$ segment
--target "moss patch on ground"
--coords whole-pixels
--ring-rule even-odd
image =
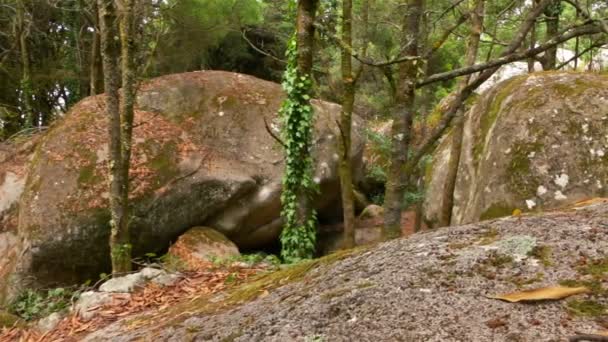
[[[482,221],[511,215],[516,208],[511,206],[498,203],[493,204],[480,215],[480,220]]]

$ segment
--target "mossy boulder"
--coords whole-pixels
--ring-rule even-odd
[[[270,129],[279,132],[281,124],[277,113],[285,96],[280,85],[245,75],[227,72],[205,71],[164,76],[142,83],[137,95],[131,174],[132,221],[131,227],[134,256],[162,252],[185,231],[194,226],[209,226],[221,232],[241,247],[259,247],[276,240],[280,232],[280,198],[283,157],[282,148],[265,129],[265,121]],[[49,130],[36,146],[19,203],[18,239],[24,243],[18,265],[12,265],[7,273],[20,287],[83,282],[109,270],[109,218],[107,184],[108,160],[107,135],[104,94],[83,99]],[[335,125],[342,107],[327,102],[312,100],[315,116],[314,154],[316,162],[315,179],[320,185],[320,195],[314,202],[321,218],[339,208],[338,147],[339,128]],[[363,145],[360,132],[361,121],[355,117],[353,149],[353,162],[356,170],[360,170]],[[0,288],[7,278],[1,277]]]
[[[237,246],[220,232],[208,227],[195,227],[190,229],[178,238],[175,244],[172,245],[169,250],[169,256],[177,258],[185,263],[185,266],[190,269],[195,269],[201,266],[206,266],[215,259],[226,259],[239,256],[240,254]]]
[[[589,73],[559,72],[543,72],[514,77],[486,91],[472,108],[466,113],[463,144],[455,193],[455,205],[452,212],[452,224],[462,224],[509,215],[515,210],[526,211],[537,211],[567,206],[584,199],[608,196],[608,76]],[[427,177],[427,196],[425,200],[425,217],[428,222],[438,222],[442,200],[441,194],[445,183],[451,140],[451,135],[447,135],[436,150]]]

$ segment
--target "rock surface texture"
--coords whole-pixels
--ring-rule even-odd
[[[574,334],[602,332],[607,312],[608,248],[608,205],[602,203],[575,210],[538,215],[505,218],[457,227],[441,229],[381,244],[370,249],[356,250],[349,256],[330,256],[309,264],[302,264],[268,275],[266,280],[241,286],[219,296],[205,298],[176,305],[170,308],[131,317],[88,335],[84,341],[178,341],[183,340],[212,341],[384,341],[563,341]],[[488,298],[493,295],[558,285],[588,286],[592,292],[559,300],[528,303],[511,303]]]
[[[161,251],[189,228],[202,225],[209,226],[223,233],[240,247],[262,246],[276,239],[280,231],[280,194],[283,163],[282,149],[266,130],[265,120],[272,131],[279,132],[280,124],[277,114],[284,96],[280,85],[244,75],[226,72],[206,71],[164,76],[143,83],[137,96],[131,176],[133,215],[131,230],[134,256]],[[104,96],[88,97],[76,104],[64,118],[53,126],[37,144],[28,169],[18,176],[0,166],[0,191],[20,195],[18,225],[0,239],[0,286],[3,295],[14,295],[13,287],[50,286],[60,283],[76,283],[95,278],[109,269],[107,168],[108,160],[106,118],[104,114]],[[337,173],[339,131],[335,123],[340,114],[340,105],[314,100],[313,105],[316,117],[314,152],[316,159],[315,180],[319,183],[322,195],[314,202],[321,216],[334,214],[339,198],[339,181]],[[355,118],[353,151],[355,169],[360,170],[363,145],[360,132],[362,122]],[[0,217],[4,222],[6,208],[15,208],[15,200],[0,202]],[[12,255],[3,250],[17,251]]]
[[[512,214],[513,210],[530,211],[563,207],[584,199],[608,195],[608,95],[608,76],[588,73],[544,72],[514,77],[486,91],[466,114],[463,144],[455,193],[455,205],[452,211],[452,224],[463,224]],[[451,136],[449,135],[439,144],[427,173],[427,195],[425,199],[425,219],[432,224],[438,221],[449,156]]]

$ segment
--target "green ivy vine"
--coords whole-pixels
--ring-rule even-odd
[[[306,217],[300,217],[299,202],[301,196],[306,196],[308,200],[317,191],[317,187],[312,178],[313,170],[313,162],[310,151],[313,129],[313,110],[310,104],[312,86],[312,82],[309,75],[301,75],[297,68],[297,45],[295,36],[289,41],[286,55],[288,62],[282,85],[287,94],[280,111],[280,117],[282,121],[282,136],[285,148],[285,171],[283,179],[283,189],[281,197],[282,205],[282,210],[281,214],[285,222],[280,238],[282,247],[281,256],[286,262],[290,263],[313,257],[316,243],[316,213],[312,208]]]

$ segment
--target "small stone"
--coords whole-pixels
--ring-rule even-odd
[[[360,221],[361,220],[379,218],[383,217],[384,210],[382,206],[371,204],[366,207],[359,216]]]
[[[82,293],[73,308],[73,311],[77,313],[80,318],[87,321],[93,318],[97,309],[105,305],[110,303],[112,300],[112,294],[104,292],[89,291]]]
[[[99,287],[100,292],[130,293],[138,288],[143,287],[148,279],[143,275],[139,271],[138,273],[130,274],[125,276],[113,278],[107,281]]]
[[[166,272],[162,270],[150,267],[146,267],[139,271],[144,278],[148,279],[152,279],[161,275]]]
[[[54,329],[61,321],[64,317],[64,314],[57,312],[55,312],[48,316],[39,320],[36,325],[37,329],[42,333],[46,333]]]

